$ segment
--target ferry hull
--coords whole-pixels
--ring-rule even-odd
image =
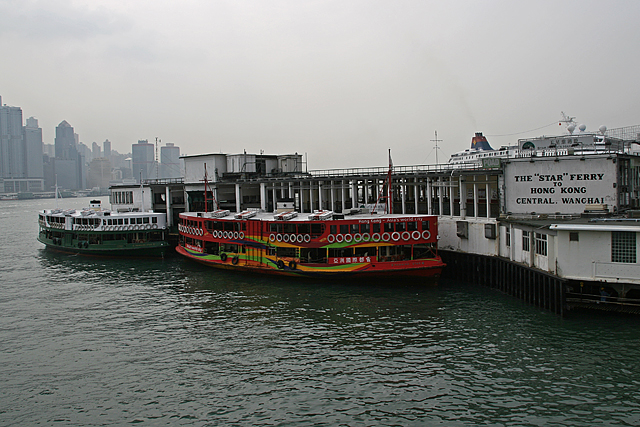
[[[233,257],[229,256],[223,261],[219,256],[204,254],[179,246],[175,248],[179,254],[206,266],[227,270],[295,277],[322,278],[342,277],[359,278],[367,279],[376,278],[384,279],[389,278],[417,278],[435,284],[442,273],[442,269],[446,266],[439,257],[420,260],[389,262],[380,262],[358,263],[333,266],[325,264],[298,264],[291,261],[287,262],[273,258],[264,258],[262,262],[253,261],[244,257],[237,256]]]
[[[120,247],[104,247],[96,248],[95,245],[88,245],[88,247],[79,248],[75,246],[68,246],[60,244],[56,244],[50,240],[48,240],[38,237],[38,241],[42,243],[46,246],[47,250],[51,250],[56,252],[70,254],[76,254],[92,256],[119,257],[131,256],[132,257],[163,257],[168,251],[170,247],[167,242],[155,242],[154,244],[142,245],[128,245]]]

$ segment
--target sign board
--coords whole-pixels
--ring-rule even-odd
[[[482,158],[482,167],[486,169],[497,169],[501,167],[501,159],[497,157],[494,157],[490,158]]]
[[[617,182],[616,169],[616,164],[610,159],[603,157],[582,159],[579,157],[563,158],[558,162],[550,158],[538,159],[534,161],[522,159],[505,164],[504,172],[505,182],[505,207],[507,212],[518,213],[547,213],[578,214],[584,212],[586,205],[591,204],[607,204],[610,210],[617,205],[617,191],[613,184]]]
[[[544,150],[556,148],[561,149],[575,148],[582,149],[593,149],[596,141],[594,135],[565,135],[565,136],[524,139],[518,141],[519,149],[522,150]]]

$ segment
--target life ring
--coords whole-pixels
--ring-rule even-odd
[[[278,260],[277,263],[278,270],[279,269],[284,269],[284,262],[282,260]]]
[[[400,238],[400,233],[398,232],[393,232],[391,235],[391,239],[394,241],[398,241]]]
[[[362,236],[362,241],[365,242],[369,242],[371,238],[371,236],[367,233],[363,233]]]
[[[239,233],[238,232],[234,232],[234,239],[235,239],[237,240],[239,236]]]
[[[232,263],[233,265],[237,265],[239,261],[239,257],[237,255],[232,258]]]
[[[422,233],[422,235],[423,239],[427,240],[430,239],[431,235],[429,231],[428,230],[424,230]]]
[[[151,224],[146,224],[145,227],[146,230],[149,230],[151,226],[149,225]]]
[[[389,241],[391,237],[390,233],[386,232],[385,231],[382,235],[382,240],[385,241]]]
[[[349,243],[353,240],[353,236],[351,234],[348,234],[344,235],[344,241],[348,243]]]
[[[359,242],[362,240],[362,235],[358,233],[357,233],[353,235],[353,238],[354,242],[358,243]]]
[[[335,236],[333,234],[329,234],[327,237],[327,241],[330,243],[333,243],[335,240]]]
[[[242,232],[239,232],[239,239],[242,239],[240,240],[244,239],[245,235],[244,236],[244,232],[240,231]]]
[[[420,232],[416,230],[417,231],[413,231],[412,236],[413,239],[415,240],[419,240],[421,236],[421,234]]]
[[[225,239],[229,238],[228,237],[228,233],[227,231],[223,231],[222,236]]]
[[[381,237],[379,233],[374,233],[372,236],[372,240],[375,242],[379,242],[381,239]]]
[[[289,242],[290,238],[291,237],[287,234],[283,234],[285,235],[282,235],[282,241],[286,243],[287,242]]]
[[[275,234],[271,234],[269,237],[269,240],[272,242],[276,241],[276,236]]]
[[[281,234],[277,234],[276,237],[276,241],[281,242],[283,240],[283,236]]]
[[[153,229],[157,229],[158,227],[158,225],[157,224],[153,224],[152,227]]]
[[[296,236],[297,241],[298,243],[302,243],[304,240],[304,235],[300,234]]]
[[[401,234],[403,241],[408,241],[410,239],[411,235],[408,231],[405,231]]]
[[[309,241],[310,243],[311,238],[309,234],[305,234],[304,237],[304,242],[308,243]]]
[[[344,238],[344,236],[340,234],[336,235],[336,242],[339,243],[343,242]]]
[[[223,252],[223,253],[220,254],[220,258],[222,262],[225,262],[227,259],[227,254]]]
[[[295,270],[297,266],[296,262],[292,260],[293,261],[290,261],[288,265],[291,270]]]

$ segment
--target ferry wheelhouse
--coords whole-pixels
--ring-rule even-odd
[[[380,276],[420,276],[435,282],[439,277],[445,265],[437,254],[437,216],[427,215],[373,214],[354,209],[345,214],[338,214],[331,211],[319,211],[303,214],[293,211],[271,213],[249,210],[233,214],[227,210],[217,210],[213,212],[193,212],[180,214],[179,232],[180,236],[177,252],[195,261],[217,268],[300,276],[321,277],[337,275]]]
[[[118,256],[143,256],[156,257],[164,255],[169,246],[166,237],[167,229],[166,214],[150,212],[129,212],[119,213],[101,208],[101,203],[98,199],[90,202],[90,207],[80,210],[72,209],[64,210],[60,209],[44,210],[39,213],[39,229],[38,240],[49,248],[60,252],[93,255]]]

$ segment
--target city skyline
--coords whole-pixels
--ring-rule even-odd
[[[383,166],[390,148],[396,164],[435,164],[434,131],[438,131],[439,162],[446,161],[451,153],[468,148],[475,132],[484,132],[493,148],[515,143],[518,138],[564,133],[558,124],[562,110],[592,130],[637,125],[640,120],[640,95],[634,72],[640,65],[640,58],[631,52],[640,42],[640,30],[634,20],[640,13],[640,2],[562,1],[517,2],[499,1],[405,1],[295,2],[288,0],[235,2],[194,0],[190,3],[60,0],[24,2],[11,0],[0,3],[0,51],[7,66],[0,69],[0,92],[7,101],[39,119],[45,141],[50,143],[55,125],[64,119],[73,124],[87,145],[109,139],[119,151],[141,139],[175,142],[185,154],[224,152],[307,153],[310,169]]]

